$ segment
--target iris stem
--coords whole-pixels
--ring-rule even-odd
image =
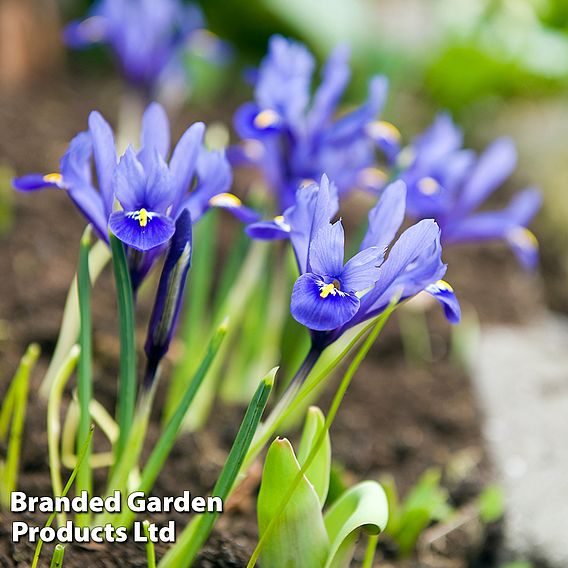
[[[119,462],[128,438],[133,419],[136,395],[136,360],[134,302],[132,285],[123,243],[113,235],[110,236],[115,279],[120,330],[120,366],[118,390],[117,422],[119,426],[119,436],[115,449],[115,461]]]
[[[88,438],[91,425],[90,406],[92,395],[92,331],[91,308],[91,283],[89,273],[89,252],[91,245],[91,229],[89,225],[83,235],[80,246],[79,265],[77,278],[80,321],[79,341],[80,353],[78,364],[78,382],[79,420],[76,443],[78,454]],[[91,447],[87,446],[85,458],[78,469],[77,476],[77,489],[78,493],[84,490],[90,495],[92,491],[92,473],[90,461]],[[90,518],[89,513],[77,513],[76,522],[78,526],[88,526]]]
[[[333,398],[325,423],[304,463],[286,493],[277,510],[277,514],[271,519],[250,558],[247,568],[254,567],[260,556],[263,547],[276,528],[280,518],[306,472],[311,465],[328,433],[354,375],[381,331],[396,305],[397,299],[393,300],[387,309],[376,319],[372,330],[350,364]]]
[[[61,367],[52,385],[48,401],[47,418],[48,451],[49,457],[50,474],[53,494],[60,495],[63,488],[63,484],[61,476],[61,461],[59,451],[61,428],[60,420],[61,402],[64,389],[76,366],[80,353],[79,347],[76,344],[70,351],[68,356]],[[65,511],[57,514],[58,525],[61,526],[66,522],[66,516]]]
[[[41,397],[48,398],[51,386],[60,369],[67,357],[70,350],[77,341],[79,330],[79,321],[77,280],[76,274],[68,291],[58,338],[50,363],[39,390]],[[89,271],[92,285],[94,285],[98,277],[110,259],[110,252],[107,244],[99,240],[92,248],[89,253]]]

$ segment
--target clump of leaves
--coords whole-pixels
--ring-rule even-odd
[[[302,478],[286,507],[282,508],[282,502],[325,427],[325,419],[320,409],[312,407],[308,412],[297,456],[287,438],[278,438],[271,444],[266,458],[258,500],[259,537],[263,538],[269,524],[276,518],[277,526],[269,535],[263,547],[262,558],[263,565],[279,568],[287,566],[320,566],[328,568],[337,568],[349,566],[357,540],[363,530],[372,535],[377,535],[384,530],[388,520],[388,507],[386,495],[381,486],[373,481],[361,482],[342,493],[327,510],[323,512],[330,485],[331,447],[328,433]]]

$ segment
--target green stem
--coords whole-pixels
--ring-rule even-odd
[[[20,460],[22,436],[27,406],[30,376],[40,354],[40,350],[38,344],[31,344],[28,348],[21,361],[12,383],[10,390],[14,388],[13,394],[10,396],[12,415],[10,433],[8,444],[6,461],[0,486],[0,496],[3,504],[7,505],[10,498],[10,493],[16,489]]]
[[[146,519],[143,523],[143,528],[147,541],[146,545],[147,559],[148,568],[156,568],[156,561],[154,545],[153,541],[150,539],[149,528],[150,523]]]
[[[212,495],[220,497],[223,502],[228,498],[238,476],[272,389],[277,368],[275,368],[264,377],[251,400],[232,447],[213,490]],[[159,568],[185,568],[190,566],[207,538],[219,514],[218,512],[208,512],[195,517],[182,533],[176,545],[168,551],[159,564]]]
[[[39,391],[41,396],[45,398],[49,396],[51,386],[61,366],[68,355],[69,351],[77,341],[79,330],[78,294],[77,289],[77,276],[75,276],[68,291],[57,343],[48,368],[40,387]],[[110,259],[110,252],[106,243],[98,240],[89,253],[89,269],[92,285],[94,285],[98,277]]]
[[[77,278],[80,321],[79,341],[80,351],[78,366],[78,383],[79,421],[77,433],[77,453],[82,448],[89,435],[91,424],[90,410],[89,409],[92,396],[92,331],[91,308],[91,283],[89,273],[89,252],[91,244],[91,229],[89,225],[82,236],[80,246],[79,265]],[[77,493],[86,490],[90,496],[92,492],[92,472],[90,462],[91,447],[87,447],[86,458],[82,463],[77,474]],[[90,513],[78,513],[76,517],[77,526],[85,526],[89,524]]]
[[[51,386],[51,392],[48,400],[47,417],[47,427],[49,462],[53,495],[60,495],[63,488],[60,469],[61,465],[59,451],[59,447],[61,427],[60,422],[61,401],[64,389],[77,364],[80,352],[79,346],[75,345],[71,350],[67,358],[63,363]],[[59,526],[63,525],[66,520],[66,514],[62,512],[57,515],[57,521]]]
[[[50,568],[62,568],[65,549],[64,545],[58,544],[55,547],[50,565]]]
[[[260,425],[244,465],[245,471],[256,458],[262,449],[288,417],[292,415],[310,395],[328,378],[341,362],[351,351],[372,326],[373,322],[361,326],[359,331],[353,331],[353,337],[344,348],[339,350],[338,354],[331,358],[331,362],[324,367],[314,378],[310,377],[305,380],[299,391],[295,391],[289,388],[270,413],[266,420]],[[334,349],[335,344],[327,349]],[[323,363],[323,357],[319,360]]]
[[[335,418],[342,401],[354,375],[384,326],[388,318],[394,309],[396,302],[393,301],[387,310],[377,318],[375,325],[371,332],[349,366],[338,388],[334,397],[324,425],[304,463],[296,476],[278,507],[277,512],[268,524],[264,533],[260,539],[248,563],[247,568],[253,568],[257,563],[263,547],[274,531],[280,518],[294,493],[317,454]]]
[[[134,414],[133,421],[126,447],[128,451],[123,452],[120,462],[116,462],[108,481],[106,495],[109,496],[116,490],[120,491],[124,502],[128,491],[128,481],[131,474],[137,466],[144,444],[157,381],[148,392],[146,389],[141,392],[136,410]],[[98,515],[95,519],[95,524],[104,526],[106,523],[110,523],[115,527],[119,526],[119,518],[113,513],[104,512]]]
[[[79,453],[78,461],[69,478],[61,494],[62,497],[65,497],[69,491],[84,461],[89,449],[92,438],[94,428],[92,425],[89,430],[88,435]],[[41,552],[43,542],[40,538],[37,543],[31,568],[37,568],[38,563]],[[43,527],[50,527],[57,513],[53,511]]]
[[[362,568],[373,568],[373,564],[375,556],[377,544],[378,544],[379,534],[375,535],[369,535],[365,555],[362,566]]]
[[[120,327],[120,371],[118,387],[118,396],[117,419],[119,430],[119,436],[115,449],[115,461],[119,462],[129,436],[134,414],[136,391],[136,358],[134,300],[131,280],[123,244],[114,235],[110,235],[110,239],[115,277],[119,321]]]

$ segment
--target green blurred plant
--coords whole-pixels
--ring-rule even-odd
[[[387,495],[389,506],[389,521],[385,531],[397,545],[400,555],[404,557],[411,555],[422,532],[434,521],[446,521],[453,512],[453,508],[448,504],[449,494],[441,485],[441,471],[435,467],[425,472],[403,501],[400,499],[394,479],[390,476],[382,477],[381,482]]]

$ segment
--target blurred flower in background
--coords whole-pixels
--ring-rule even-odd
[[[269,51],[259,67],[255,85],[255,100],[240,107],[235,116],[235,128],[243,140],[240,145],[231,149],[230,158],[234,164],[256,165],[263,173],[270,189],[275,193],[281,211],[294,205],[297,187],[318,181],[325,172],[335,182],[340,196],[357,187],[376,191],[382,188],[386,180],[385,174],[375,167],[375,144],[384,145],[388,151],[397,141],[398,131],[393,127],[376,120],[383,107],[387,93],[387,79],[381,76],[373,76],[369,81],[367,101],[337,118],[338,107],[350,80],[349,53],[345,46],[339,46],[331,54],[322,71],[322,80],[312,96],[312,80],[316,63],[314,57],[303,44],[274,35],[270,40]]]
[[[447,244],[496,240],[504,240],[509,243],[524,268],[534,268],[538,260],[538,242],[527,226],[539,210],[542,200],[541,192],[533,188],[528,188],[516,194],[507,207],[498,211],[477,211],[484,203],[513,172],[517,161],[517,153],[513,142],[507,138],[501,138],[493,142],[477,157],[473,151],[462,148],[463,134],[447,114],[440,114],[430,127],[398,155],[398,167],[404,167],[398,176],[406,182],[408,190],[407,210],[410,217],[414,219],[434,218],[442,229],[442,243]]]
[[[111,48],[126,78],[130,83],[150,96],[161,86],[168,83],[185,83],[187,79],[187,69],[183,62],[183,55],[191,51],[211,60],[222,59],[226,53],[226,45],[205,29],[205,23],[201,10],[194,4],[183,3],[179,0],[101,0],[92,6],[89,15],[85,20],[73,22],[67,26],[64,35],[65,42],[72,48],[80,49],[96,44],[106,44]]]

